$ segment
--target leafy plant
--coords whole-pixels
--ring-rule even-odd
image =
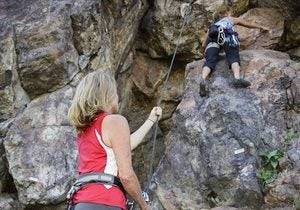
[[[288,144],[289,144],[295,139],[300,138],[300,134],[291,129],[287,131],[285,138],[285,142]]]
[[[263,152],[265,153],[261,154],[262,162],[262,169],[259,171],[258,176],[259,180],[261,181],[264,186],[273,182],[277,177],[279,170],[278,168],[280,159],[284,156],[283,152],[279,150],[275,150],[270,152]]]
[[[294,207],[296,210],[300,210],[300,195],[297,195],[294,199]]]

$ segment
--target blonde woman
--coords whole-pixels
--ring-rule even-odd
[[[77,142],[79,153],[79,168],[78,166],[79,175],[94,173],[103,173],[112,175],[119,178],[125,190],[139,205],[142,210],[148,210],[149,208],[143,198],[140,185],[132,166],[131,154],[131,150],[135,148],[140,144],[155,122],[161,119],[162,111],[161,107],[154,107],[151,112],[148,118],[144,123],[137,131],[130,135],[130,130],[126,118],[118,114],[118,99],[116,83],[115,79],[108,73],[96,71],[87,75],[79,84],[76,90],[68,115],[70,122],[75,127],[78,132]],[[104,210],[111,209],[113,210],[126,209],[126,199],[124,193],[120,188],[113,185],[103,184],[95,183],[97,184],[88,184],[75,193],[72,199],[72,209],[77,210]]]

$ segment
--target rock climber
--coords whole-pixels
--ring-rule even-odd
[[[69,193],[68,192],[71,205],[70,209],[77,210],[117,210],[126,209],[126,202],[125,191],[132,197],[142,210],[148,210],[150,209],[143,197],[140,184],[132,166],[131,151],[138,146],[154,124],[162,118],[162,109],[159,107],[154,107],[146,121],[137,131],[130,135],[130,131],[127,119],[118,113],[118,99],[116,83],[115,79],[108,72],[96,71],[85,76],[77,87],[68,115],[70,122],[76,129],[78,133],[77,142],[79,155],[78,162],[79,164],[78,169],[81,182],[77,185],[74,184]]]
[[[199,94],[203,97],[208,95],[208,87],[207,78],[210,73],[214,70],[218,61],[219,52],[224,49],[227,61],[234,74],[233,86],[236,88],[248,88],[251,84],[250,82],[243,79],[240,75],[240,67],[239,42],[238,33],[234,29],[234,25],[240,25],[249,28],[256,28],[261,29],[264,31],[269,30],[262,26],[256,24],[252,24],[240,18],[233,17],[231,8],[227,8],[224,12],[219,14],[222,18],[210,26],[207,32],[202,46],[205,51],[205,62],[202,69],[202,75],[200,83],[200,89]]]

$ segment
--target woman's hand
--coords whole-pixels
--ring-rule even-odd
[[[136,148],[143,140],[146,135],[150,130],[155,123],[157,121],[161,119],[162,115],[162,109],[159,107],[154,107],[151,112],[148,118],[144,123],[138,130],[131,134],[130,138],[131,148],[132,150]]]
[[[162,116],[162,108],[160,107],[154,107],[151,112],[148,118],[149,120],[155,123],[155,122],[160,120]]]

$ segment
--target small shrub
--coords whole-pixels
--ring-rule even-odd
[[[279,150],[273,150],[275,151],[267,152],[261,154],[262,162],[262,169],[259,171],[258,176],[258,177],[260,181],[264,186],[271,183],[276,179],[279,172],[278,166],[279,164],[280,159],[283,157],[283,152]]]

